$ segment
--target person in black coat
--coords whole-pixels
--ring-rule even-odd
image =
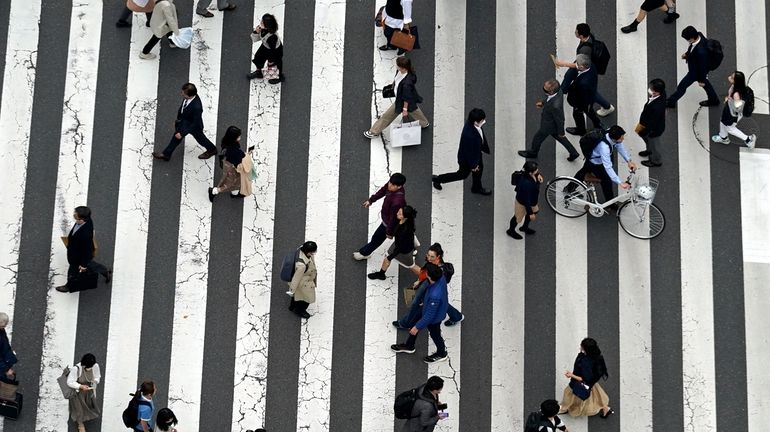
[[[665,82],[661,79],[657,78],[650,81],[648,89],[648,100],[645,105],[641,114],[636,130],[639,135],[644,141],[646,145],[646,149],[638,154],[643,157],[649,157],[649,160],[643,160],[640,164],[650,167],[657,167],[662,165],[659,144],[659,139],[665,129],[666,114],[665,113],[666,105]]]
[[[91,210],[85,206],[77,206],[74,211],[75,224],[68,234],[66,243],[67,253],[67,258],[69,265],[67,276],[68,284],[56,287],[56,290],[60,292],[72,292],[74,290],[71,284],[73,280],[79,273],[83,273],[88,270],[96,272],[104,276],[107,284],[111,282],[112,275],[112,271],[103,265],[93,260],[94,254],[94,232],[93,223],[91,219]]]
[[[262,69],[267,61],[269,65],[273,65],[278,69],[279,75],[277,78],[269,78],[268,83],[273,84],[277,84],[285,80],[283,69],[283,47],[281,39],[277,36],[278,26],[276,18],[270,14],[264,14],[260,23],[252,33],[251,38],[254,43],[261,42],[260,46],[256,52],[252,61],[256,67],[255,71],[246,75],[250,79],[263,79],[263,74]]]
[[[570,127],[566,128],[566,132],[575,135],[583,136],[586,132],[585,115],[592,121],[594,128],[600,128],[601,124],[600,120],[594,110],[593,106],[597,90],[598,80],[598,76],[596,70],[591,66],[590,57],[584,54],[579,54],[575,61],[578,72],[570,84],[563,82],[561,87],[563,92],[567,93],[567,101],[573,108],[573,118],[575,122],[575,127]]]
[[[421,110],[418,105],[424,101],[417,91],[416,86],[417,78],[411,62],[407,57],[398,57],[396,60],[396,65],[398,69],[394,79],[395,102],[383,112],[379,119],[373,124],[369,130],[362,132],[366,138],[372,139],[376,137],[400,115],[404,119],[410,116],[417,120],[423,129],[429,126],[429,121]]]
[[[563,96],[558,81],[554,79],[550,79],[544,83],[543,89],[547,96],[546,101],[537,101],[536,106],[542,109],[540,127],[532,139],[530,150],[526,151],[518,151],[519,155],[526,158],[537,159],[539,151],[543,141],[549,136],[553,137],[557,141],[569,152],[568,161],[572,161],[578,158],[579,154],[575,148],[566,137],[564,131],[564,126],[565,120],[563,106]]]
[[[458,153],[458,163],[459,167],[456,172],[432,176],[432,183],[434,188],[438,190],[442,190],[442,183],[446,183],[465,179],[472,173],[472,183],[471,192],[483,195],[489,195],[493,192],[489,189],[483,188],[481,180],[483,169],[482,152],[489,154],[490,149],[486,135],[482,128],[485,123],[486,114],[482,109],[474,108],[469,112],[468,119],[462,131]]]
[[[708,99],[700,102],[700,106],[717,106],[720,104],[719,99],[713,87],[708,79],[709,67],[709,54],[706,37],[692,26],[688,26],[681,31],[681,37],[690,43],[687,52],[682,55],[682,59],[686,60],[688,67],[688,72],[680,81],[675,92],[667,99],[667,106],[670,108],[675,108],[677,102],[684,94],[689,86],[697,81],[699,86],[703,87],[706,92]]]
[[[161,153],[157,152],[152,153],[154,158],[166,161],[170,160],[171,155],[187,134],[192,135],[198,143],[207,150],[197,157],[200,159],[207,159],[217,154],[216,146],[205,136],[202,115],[203,108],[201,100],[197,95],[197,89],[195,85],[191,83],[187,83],[182,86],[182,95],[184,99],[177,113],[177,117],[175,123],[175,133],[172,137],[167,147]]]
[[[510,219],[509,228],[506,233],[515,239],[522,239],[521,235],[517,233],[515,229],[518,224],[523,224],[518,230],[529,235],[536,233],[529,226],[530,222],[535,221],[537,212],[539,212],[538,201],[540,186],[544,180],[540,173],[538,164],[534,161],[526,161],[523,167],[524,175],[521,176],[516,184],[516,194],[514,206],[514,216]]]

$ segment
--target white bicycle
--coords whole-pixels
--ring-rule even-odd
[[[549,206],[557,213],[565,217],[576,218],[588,213],[595,217],[600,217],[608,213],[606,208],[616,203],[620,205],[617,211],[617,220],[622,229],[633,237],[641,239],[651,239],[661,234],[665,226],[665,218],[662,212],[656,205],[652,203],[658,186],[658,181],[654,179],[639,179],[633,170],[625,180],[633,186],[626,190],[620,189],[618,196],[611,200],[603,203],[598,203],[595,185],[601,181],[591,174],[587,174],[585,182],[566,176],[556,177],[547,183],[546,196]]]

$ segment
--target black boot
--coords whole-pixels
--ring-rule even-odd
[[[517,224],[515,216],[510,219],[509,225],[509,229],[507,231],[506,229],[506,234],[513,238],[518,240],[522,239],[522,236],[515,231],[515,228]]]
[[[368,274],[368,278],[374,280],[386,280],[385,270],[379,270],[379,271]]]
[[[639,22],[635,19],[632,23],[627,26],[621,28],[621,31],[626,34],[637,31],[637,28],[639,24]]]
[[[530,218],[529,220],[529,215],[525,215],[525,219],[523,224],[519,231],[523,232],[528,235],[535,234],[536,231],[529,228]]]

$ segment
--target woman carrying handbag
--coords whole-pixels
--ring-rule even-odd
[[[602,378],[606,379],[608,375],[605,362],[597,343],[593,338],[586,338],[581,341],[580,352],[576,358],[572,372],[567,371],[564,376],[571,380],[564,391],[559,414],[569,413],[571,417],[591,416],[601,413],[600,418],[606,418],[615,412],[609,406],[609,397],[598,382]]]
[[[71,368],[67,381],[67,385],[71,388],[77,390],[77,395],[69,400],[69,406],[70,418],[77,423],[78,428],[78,432],[86,432],[84,424],[86,422],[100,417],[101,411],[97,403],[96,389],[101,377],[99,366],[96,362],[95,356],[89,352],[82,357],[81,362]]]

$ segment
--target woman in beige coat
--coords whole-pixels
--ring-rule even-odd
[[[295,263],[295,271],[289,286],[289,291],[292,297],[288,309],[301,317],[306,319],[311,316],[306,312],[309,304],[315,302],[315,296],[317,272],[314,260],[314,257],[317,251],[317,244],[312,241],[307,241],[300,247],[297,261]]]
[[[156,0],[150,24],[153,35],[147,43],[138,57],[145,59],[152,59],[158,57],[150,52],[160,40],[161,38],[170,36],[172,34],[179,35],[179,29],[176,8],[172,0]],[[175,47],[173,43],[169,42],[171,47]]]

